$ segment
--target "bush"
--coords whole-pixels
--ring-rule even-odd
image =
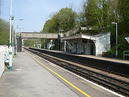
[[[110,51],[106,52],[103,53],[102,56],[105,57],[113,58],[116,57],[115,54],[115,48],[112,48]]]
[[[7,45],[9,40],[9,24],[5,21],[0,19],[0,45]]]

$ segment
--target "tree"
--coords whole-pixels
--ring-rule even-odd
[[[47,20],[45,24],[44,25],[43,30],[40,32],[47,33],[56,33],[57,31],[58,26],[56,20],[55,21],[54,17],[51,19]]]
[[[110,0],[88,0],[88,1],[84,3],[83,8],[84,11],[83,12],[84,15],[82,15],[84,19],[81,19],[85,22],[82,22],[84,26],[86,26],[88,28],[93,28],[91,29],[96,30],[100,32],[103,31],[109,31],[109,25],[110,25],[112,20],[114,19],[113,16],[112,6],[109,4],[111,4],[113,0],[112,1]]]
[[[68,31],[74,27],[76,23],[76,18],[77,14],[70,8],[62,8],[59,12],[54,15],[53,16],[52,18],[47,21],[46,22],[44,26],[42,31],[40,32],[46,32],[57,33],[61,30],[65,31],[64,32]]]
[[[62,8],[57,14],[57,21],[59,25],[58,31],[59,30],[64,30],[62,31],[66,32],[70,30],[73,29],[76,24],[76,18],[77,14],[70,8]]]
[[[24,40],[24,46],[30,47],[34,47],[35,41],[36,40]]]
[[[84,7],[84,15],[86,19],[86,25],[87,27],[92,26],[94,26],[98,24],[97,15],[98,17],[97,11],[98,7],[97,6],[97,0],[87,0],[89,1],[85,2]]]
[[[118,24],[118,38],[117,36],[118,40],[118,57],[121,58],[123,57],[123,52],[124,50],[128,50],[129,49],[129,45],[125,39],[125,37],[129,36],[129,26],[128,28],[129,22],[129,14],[127,10],[129,9],[129,1],[127,0],[108,0],[109,2],[109,7],[108,11],[110,12],[110,18],[109,22],[110,20],[109,24],[111,24],[111,22],[117,22]],[[111,33],[111,43],[112,47],[110,52],[109,50],[109,56],[114,56],[115,54],[115,49],[116,45],[115,42],[116,38],[115,25],[112,25],[110,29],[109,30]]]
[[[76,18],[77,14],[70,8],[62,8],[59,12],[53,15],[54,16],[45,22],[47,23],[45,23],[42,31],[40,32],[43,33],[48,33],[46,32],[51,33],[61,33],[59,32],[64,31],[62,33],[66,32],[72,29],[73,29],[76,24]],[[46,47],[46,45],[49,41],[45,39],[43,39],[41,40],[42,44],[42,47]],[[54,42],[56,42],[55,40]]]
[[[0,45],[7,45],[9,41],[9,24],[5,21],[1,19],[0,20]]]
[[[119,15],[120,24],[121,28],[120,31],[122,34],[126,34],[129,33],[129,26],[128,28],[129,22],[129,12],[127,11],[129,8],[129,1],[127,0],[118,0],[118,7],[117,7]]]

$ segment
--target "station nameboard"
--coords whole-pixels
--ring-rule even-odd
[[[125,37],[125,38],[129,44],[129,37]]]

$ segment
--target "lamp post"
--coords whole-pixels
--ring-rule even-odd
[[[9,18],[10,26],[10,30],[9,43],[9,68],[13,67],[12,66],[13,54],[12,41],[12,18],[13,20],[12,13],[12,0],[10,0],[10,20]]]
[[[114,22],[111,23],[116,25],[116,58],[118,55],[118,23]]]

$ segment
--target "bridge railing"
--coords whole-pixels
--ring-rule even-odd
[[[57,39],[58,38],[58,34],[54,33],[34,33],[28,32],[30,33],[25,32],[27,33],[23,32],[25,33],[22,32],[21,34],[21,38],[24,39],[43,39],[41,38],[48,39]]]

